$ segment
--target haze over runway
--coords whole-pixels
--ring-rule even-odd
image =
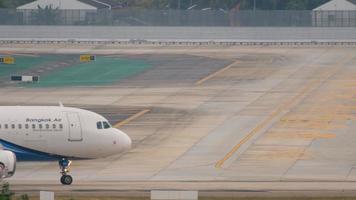
[[[249,47],[227,46],[214,47],[145,47],[138,50],[133,48],[122,48],[82,49],[67,47],[67,52],[77,53],[86,52],[108,57],[144,61],[151,66],[134,74],[105,85],[38,87],[29,87],[2,82],[0,105],[55,105],[59,101],[66,105],[89,109],[102,114],[133,139],[133,148],[127,153],[103,159],[75,161],[72,166],[72,173],[76,180],[72,188],[58,188],[58,169],[57,162],[19,162],[16,174],[9,182],[18,190],[38,187],[53,190],[107,189],[118,190],[145,190],[161,188],[180,189],[222,190],[226,189],[277,190],[355,190],[356,172],[356,137],[355,133],[356,125],[356,65],[355,47],[311,46],[307,47],[289,46],[253,46]],[[62,53],[64,49],[48,46],[39,48],[19,47],[14,50],[3,48],[1,52],[40,55],[44,52],[51,53]]]

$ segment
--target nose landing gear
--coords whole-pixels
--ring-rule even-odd
[[[73,181],[73,179],[69,174],[68,176],[69,170],[69,166],[70,168],[71,161],[65,158],[62,158],[59,162],[59,166],[61,171],[60,172],[62,175],[60,180],[63,185],[71,185]]]

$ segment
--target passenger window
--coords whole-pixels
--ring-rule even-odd
[[[0,125],[0,130],[2,127],[0,123]]]
[[[32,124],[32,129],[36,129],[36,125],[34,124]]]
[[[59,124],[59,128],[62,129],[63,129],[63,124]]]
[[[52,125],[53,129],[56,129],[56,124],[54,124]]]
[[[18,124],[18,129],[22,129],[22,124]]]
[[[15,129],[15,124],[11,124],[11,128],[14,129]]]
[[[42,129],[43,128],[42,124],[39,124],[39,129]]]
[[[109,123],[104,121],[103,123],[104,129],[112,128],[111,127]]]
[[[49,124],[44,125],[46,126],[46,129],[49,129]]]
[[[25,129],[29,129],[29,125],[27,124],[25,124]]]
[[[103,127],[102,122],[97,122],[97,129],[103,129]]]
[[[5,129],[8,129],[8,124],[5,124]]]

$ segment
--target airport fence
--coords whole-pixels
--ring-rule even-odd
[[[223,10],[147,10],[137,9],[103,10],[68,10],[46,9],[26,10],[0,9],[0,25],[100,25],[123,26],[226,26],[235,26],[254,27],[258,26],[279,27],[356,27],[356,11],[303,11],[283,10],[267,11],[259,10],[255,11],[247,10],[233,10],[229,11]]]

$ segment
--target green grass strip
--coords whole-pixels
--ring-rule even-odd
[[[86,86],[107,85],[119,81],[123,79],[141,72],[152,66],[142,61],[132,60],[117,58],[101,57],[97,57],[95,61],[86,63],[82,63],[69,67],[58,70],[46,75],[40,77],[40,81],[41,82],[29,85],[32,87],[53,87],[76,86]]]
[[[55,57],[51,56],[31,57],[25,56],[15,56],[15,64],[0,64],[0,77],[3,77],[20,74],[21,72],[37,66],[42,64],[46,62],[52,61],[54,58]]]

